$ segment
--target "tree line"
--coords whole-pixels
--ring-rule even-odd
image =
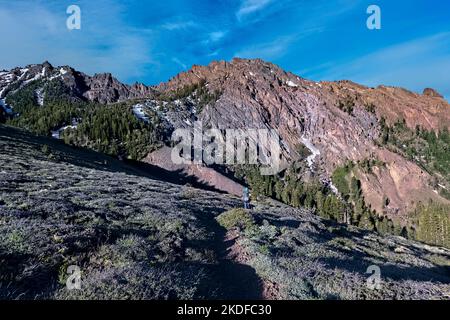
[[[160,145],[163,133],[161,121],[155,112],[148,110],[149,123],[141,121],[133,114],[131,105],[124,103],[112,105],[106,105],[84,101],[70,94],[70,89],[60,80],[51,81],[45,83],[39,80],[31,83],[25,87],[7,96],[7,103],[13,106],[16,116],[8,119],[0,115],[0,119],[11,125],[23,128],[39,135],[50,136],[51,132],[66,126],[71,126],[74,120],[79,124],[74,128],[69,128],[63,131],[61,137],[68,144],[88,148],[111,155],[138,160]],[[42,89],[41,93],[45,99],[45,103],[41,107],[38,103],[36,93],[37,89]]]

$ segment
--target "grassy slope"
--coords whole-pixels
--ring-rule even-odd
[[[450,287],[450,252],[442,249],[430,248],[397,238],[385,238],[368,232],[329,223],[303,210],[298,210],[273,202],[257,204],[253,212],[254,226],[248,230],[232,231],[238,234],[237,241],[230,241],[225,229],[213,218],[241,204],[238,198],[156,180],[111,158],[89,151],[74,149],[54,140],[33,136],[14,128],[0,126],[0,298],[154,299],[183,298],[261,298],[268,283],[277,288],[277,298],[444,298]],[[365,271],[370,264],[380,265],[384,282],[382,290],[372,291],[367,288]],[[82,290],[69,291],[65,288],[66,268],[70,265],[79,265],[82,271]],[[234,261],[229,258],[226,250],[239,245],[241,256]]]

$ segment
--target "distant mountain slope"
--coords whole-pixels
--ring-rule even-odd
[[[0,98],[4,98],[8,93],[24,87],[36,81],[50,82],[61,81],[66,87],[68,95],[74,98],[102,103],[112,103],[134,98],[138,98],[148,96],[152,89],[137,83],[131,86],[127,85],[121,83],[109,73],[97,74],[91,77],[68,66],[54,67],[46,61],[42,64],[29,65],[23,68],[16,68],[9,71],[4,71],[0,72]],[[45,96],[39,96],[39,90],[42,88],[36,88],[36,98],[43,103],[45,102]]]
[[[69,147],[56,140],[35,136],[20,130],[0,125],[0,298],[7,299],[192,299],[259,299],[263,298],[318,299],[450,299],[450,251],[421,244],[396,237],[383,237],[374,233],[320,219],[308,210],[292,208],[274,201],[260,202],[250,213],[240,210],[228,211],[241,205],[239,198],[153,179],[114,159],[89,151]],[[67,267],[77,265],[82,271],[81,290],[66,290]],[[381,290],[371,290],[367,284],[367,268],[372,265],[380,266],[381,273]]]
[[[282,140],[285,159],[292,164],[304,158],[297,150],[305,148],[316,155],[308,161],[310,171],[324,181],[329,181],[335,171],[349,163],[379,163],[367,170],[358,170],[353,173],[361,184],[366,203],[380,214],[385,215],[403,224],[419,204],[432,201],[449,205],[450,173],[445,167],[450,167],[450,152],[447,141],[450,124],[450,105],[433,89],[425,89],[423,95],[416,94],[401,88],[387,87],[370,88],[347,81],[331,82],[316,82],[303,79],[272,64],[259,60],[234,59],[230,62],[214,62],[207,66],[194,66],[191,70],[181,73],[166,83],[159,85],[158,90],[166,93],[177,92],[182,88],[189,88],[198,83],[203,83],[209,92],[220,92],[220,97],[215,101],[206,105],[196,117],[207,127],[222,128],[272,128],[278,131]],[[440,151],[431,151],[429,135],[426,142],[418,132],[443,133],[438,143]]]

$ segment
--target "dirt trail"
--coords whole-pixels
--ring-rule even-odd
[[[202,216],[203,224],[214,234],[214,239],[210,245],[210,249],[214,251],[216,255],[218,263],[211,267],[212,275],[211,282],[206,285],[209,287],[204,289],[210,293],[216,293],[215,296],[220,292],[219,299],[258,300],[274,300],[279,299],[279,288],[277,284],[266,281],[260,278],[253,267],[247,264],[251,257],[238,243],[239,233],[236,229],[228,231],[219,225],[213,216]]]
[[[205,284],[205,294],[216,297],[219,299],[250,300],[259,300],[263,299],[263,282],[252,267],[240,262],[240,259],[234,258],[230,253],[235,244],[235,240],[229,237],[226,230],[218,224],[213,215],[202,215],[200,218],[205,226],[214,234],[214,238],[211,243],[209,249],[213,250],[216,256],[217,261],[216,265],[212,265],[208,268],[212,275],[209,283]]]
[[[235,263],[243,265],[249,265],[249,261],[252,257],[246,251],[238,242],[239,237],[239,233],[235,230],[231,230],[226,233],[225,241],[226,249],[226,258]],[[261,283],[261,299],[268,300],[275,300],[280,299],[280,289],[278,284],[272,282],[264,279],[260,279]]]

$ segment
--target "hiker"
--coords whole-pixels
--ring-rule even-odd
[[[249,189],[246,187],[244,187],[243,192],[243,197],[244,209],[250,209],[250,196]]]

